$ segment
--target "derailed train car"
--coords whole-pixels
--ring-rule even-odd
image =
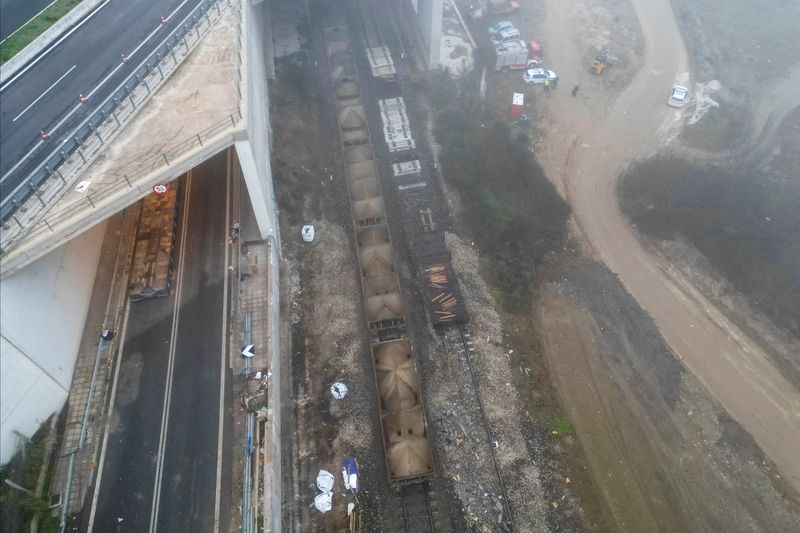
[[[406,320],[401,289],[395,266],[395,255],[392,245],[381,183],[358,79],[348,30],[344,23],[330,21],[325,25],[324,32],[330,76],[338,109],[337,117],[344,159],[351,210],[355,227],[365,317],[372,337],[371,350],[375,380],[380,399],[379,412],[388,480],[396,486],[423,481],[436,474],[413,348],[405,330]]]

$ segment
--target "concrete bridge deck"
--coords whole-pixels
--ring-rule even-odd
[[[0,264],[4,278],[55,248],[151,192],[153,185],[170,181],[238,140],[247,139],[247,126],[245,118],[246,99],[243,88],[246,72],[242,4],[234,0],[197,46],[164,84],[147,102],[94,162],[70,180],[62,193],[42,208],[46,213],[41,221],[22,231],[12,249],[7,251]]]

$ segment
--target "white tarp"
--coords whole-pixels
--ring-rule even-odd
[[[315,497],[314,504],[317,510],[324,513],[330,511],[332,507],[332,492],[325,492],[320,494]]]
[[[302,239],[306,242],[313,242],[315,235],[315,229],[313,225],[304,225],[301,231]]]
[[[334,476],[329,472],[325,470],[320,470],[316,479],[317,488],[322,492],[331,492],[334,485]]]
[[[358,475],[354,472],[349,475],[345,469],[342,469],[342,473],[344,485],[346,490],[350,490],[351,489],[356,490],[358,487]]]
[[[335,399],[343,399],[346,395],[348,391],[348,387],[344,383],[336,382],[331,387],[331,393]]]

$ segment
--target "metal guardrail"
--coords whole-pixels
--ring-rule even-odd
[[[169,77],[175,71],[230,4],[230,0],[203,0],[190,12],[102,103],[97,106],[70,134],[14,191],[3,197],[0,212],[4,233],[0,253],[7,254],[23,237],[49,230],[68,213],[87,204],[94,207],[95,203],[123,187],[133,187],[131,179],[145,174],[177,157],[238,122],[241,117],[242,75],[241,53],[239,49],[236,80],[239,103],[237,111],[219,122],[196,134],[190,139],[138,165],[115,183],[108,184],[53,214],[47,212],[67,191],[79,175],[105,151],[109,143],[134,117],[150,97]],[[237,39],[241,47],[241,24],[237,24]]]
[[[256,514],[252,506],[252,458],[254,450],[254,433],[256,414],[249,411],[246,416],[246,433],[244,462],[242,502],[242,533],[255,533],[255,518]]]
[[[84,196],[60,208],[56,211],[49,211],[35,223],[26,227],[27,231],[17,233],[17,240],[11,240],[7,243],[3,242],[3,253],[7,252],[22,237],[34,238],[44,233],[53,232],[60,223],[74,216],[75,212],[86,207],[94,208],[104,200],[124,189],[136,188],[139,192],[146,193],[135,181],[158,168],[169,165],[180,156],[197,147],[202,147],[204,142],[212,139],[225,130],[236,125],[241,117],[239,111],[228,116],[195,135],[166,152],[162,152],[139,164],[129,172],[124,173],[114,181],[92,190]]]
[[[53,231],[52,227],[72,215],[75,211],[88,204],[94,207],[96,203],[114,194],[124,187],[138,187],[131,182],[176,158],[194,148],[203,145],[204,139],[210,140],[242,119],[241,110],[242,95],[241,86],[243,82],[241,55],[241,10],[237,22],[237,40],[239,47],[237,58],[237,91],[239,102],[238,110],[171,149],[148,159],[117,181],[109,183],[82,198],[39,220],[30,226],[32,232],[24,232],[27,236],[45,231]],[[174,53],[174,48],[169,52],[174,64],[167,73],[161,63],[167,56],[159,56],[159,50],[166,44],[171,42],[175,45],[183,43],[185,47],[184,59],[192,49],[186,39],[186,34],[195,29],[196,40],[193,45],[200,41],[203,35],[198,26],[204,19],[207,23],[205,33],[211,28],[212,21],[208,14],[212,7],[217,6],[215,22],[232,0],[206,0],[201,2],[141,65],[130,75],[135,77],[143,65],[148,66],[154,54],[160,61],[150,66],[150,74],[158,71],[162,84],[180,64]],[[70,499],[74,479],[75,455],[84,448],[89,427],[89,416],[101,352],[109,347],[103,338],[99,344],[83,419],[78,447],[70,453],[67,478],[62,494],[59,530],[64,533],[68,524],[68,518],[74,504]],[[111,108],[106,114],[101,113],[108,99],[96,110],[107,120],[111,114],[117,127],[121,129],[136,114],[137,108],[133,91],[123,82],[122,86],[127,92],[131,107],[126,121],[121,121],[115,113],[122,111],[118,108]],[[83,146],[76,138],[72,161],[65,156],[62,162],[68,164],[74,160],[74,152],[78,153],[80,165],[70,169],[76,176],[91,163],[82,151]],[[99,139],[100,147],[95,156],[99,156],[106,148],[99,126],[88,130]],[[146,98],[152,94],[145,75],[136,78],[146,90]],[[61,182],[59,189],[64,189],[68,182],[58,167],[53,167]],[[90,116],[76,131],[89,124]],[[197,23],[191,27],[186,27],[187,21]],[[47,209],[40,196],[42,210]],[[4,215],[3,230],[7,232]],[[113,97],[120,89],[108,97],[114,101]],[[25,228],[17,221],[20,230]],[[145,102],[140,100],[139,107]]]

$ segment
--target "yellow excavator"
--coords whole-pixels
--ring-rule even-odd
[[[608,66],[608,52],[603,52],[598,54],[591,64],[590,69],[592,73],[597,75],[601,75]]]

